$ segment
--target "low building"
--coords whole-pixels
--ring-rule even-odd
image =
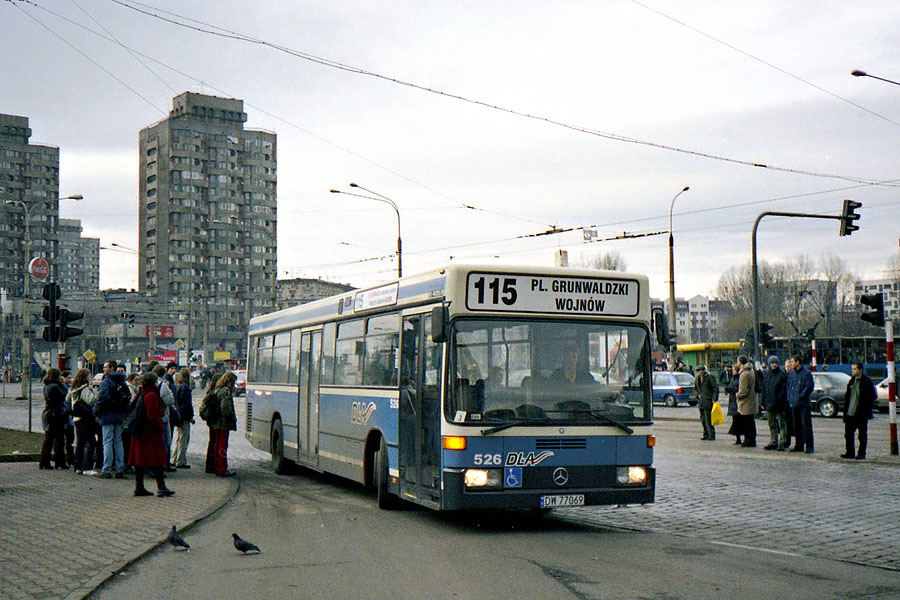
[[[356,288],[350,285],[326,281],[321,279],[297,278],[293,279],[281,279],[276,281],[276,309],[278,310],[339,294]]]

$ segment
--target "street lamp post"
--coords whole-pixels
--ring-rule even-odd
[[[341,194],[364,198],[388,204],[394,209],[397,217],[397,225],[398,231],[397,244],[398,278],[402,277],[402,250],[401,227],[400,215],[399,210],[395,202],[389,198],[385,196],[354,183],[348,185],[353,188],[360,189],[374,195],[370,196],[332,189],[331,193]]]
[[[30,221],[30,205],[22,200],[10,200],[5,201],[6,205],[22,207],[24,217],[24,250],[25,266],[23,276],[23,296],[22,307],[23,327],[22,350],[22,395],[27,399],[27,415],[28,431],[32,432],[32,401],[31,378],[31,335],[29,330],[30,322],[30,313],[28,303],[30,292],[30,277],[29,266],[31,250]],[[78,201],[83,199],[83,195],[71,195],[58,199],[70,199]],[[46,204],[50,200],[40,200],[32,203],[36,205]]]
[[[674,255],[673,216],[673,211],[675,200],[682,194],[689,190],[689,186],[685,186],[682,190],[677,193],[673,198],[670,205],[669,220],[669,237],[668,241],[669,255],[669,328],[674,338],[676,331],[675,306],[674,267]],[[669,371],[674,370],[674,364],[675,354],[670,345],[669,354]]]
[[[888,79],[872,75],[864,71],[858,70],[854,70],[850,74],[856,77],[867,77],[875,79],[896,85],[900,86],[900,82],[895,81]]]

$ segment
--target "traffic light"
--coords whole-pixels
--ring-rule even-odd
[[[862,295],[859,301],[860,303],[873,309],[873,312],[865,312],[860,315],[861,319],[877,327],[882,327],[885,325],[884,300],[883,292],[869,295]]]
[[[860,207],[862,203],[845,199],[843,202],[843,208],[841,217],[840,236],[848,236],[859,229],[858,225],[853,223],[861,217],[856,211]]]
[[[770,323],[761,322],[759,325],[760,331],[760,338],[761,344],[765,347],[769,347],[773,343],[774,339],[770,332],[773,328],[773,325]]]
[[[64,342],[70,338],[82,335],[84,329],[71,327],[68,325],[82,319],[85,313],[81,312],[71,311],[67,309],[62,309],[59,317],[58,340]]]
[[[60,316],[60,310],[56,303],[60,296],[60,285],[51,282],[43,286],[42,296],[48,300],[48,305],[44,307],[42,314],[43,318],[47,321],[48,325],[43,331],[42,336],[45,341],[51,342],[58,341],[58,330],[57,321]]]
[[[129,329],[130,328],[134,328],[135,318],[134,314],[131,314],[127,312],[123,312],[121,315],[123,320],[125,320],[128,324]]]

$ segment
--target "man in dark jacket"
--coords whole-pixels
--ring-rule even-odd
[[[810,396],[814,388],[814,382],[811,372],[804,366],[800,356],[796,355],[791,358],[787,381],[787,399],[793,414],[795,444],[791,451],[813,453],[814,449]]]
[[[115,361],[108,361],[104,366],[104,376],[99,389],[98,398],[93,407],[93,413],[101,427],[103,446],[103,465],[100,477],[108,479],[113,477],[113,469],[118,480],[124,478],[124,450],[122,438],[123,430],[123,423],[130,396],[125,383],[126,374],[117,371],[117,365]],[[122,404],[123,392],[125,401],[124,407]]]
[[[771,441],[763,449],[783,451],[787,448],[787,427],[786,414],[788,407],[786,391],[787,374],[780,367],[780,360],[778,356],[772,355],[767,359],[768,369],[763,373],[762,384],[762,405],[767,415]]]
[[[851,365],[852,378],[848,383],[844,398],[843,415],[845,431],[846,451],[840,458],[851,459],[855,458],[861,460],[865,458],[867,442],[867,428],[868,420],[872,418],[872,410],[877,393],[873,381],[863,373],[863,363],[855,363]],[[854,432],[858,432],[859,446],[858,451],[854,453]]]
[[[715,379],[706,369],[703,365],[697,367],[697,374],[694,385],[694,395],[698,400],[698,406],[703,432],[702,440],[715,440],[715,429],[711,423],[711,413],[713,404],[718,398],[718,386]]]

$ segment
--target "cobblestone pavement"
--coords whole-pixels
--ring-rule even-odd
[[[206,426],[198,418],[189,447],[189,461],[194,468],[168,475],[167,484],[177,492],[173,498],[133,498],[133,476],[127,476],[125,480],[108,480],[76,474],[72,471],[38,470],[36,463],[0,463],[0,546],[6,550],[0,555],[0,598],[80,598],[132,560],[140,556],[164,537],[173,524],[183,527],[207,515],[236,493],[237,481],[206,475],[203,471],[208,436]],[[231,435],[229,453],[231,466],[240,471],[241,465],[268,457],[249,446],[240,431]],[[0,402],[0,426],[25,429],[25,401]],[[238,401],[239,423],[243,422],[244,403]],[[154,482],[148,480],[148,489],[155,490]]]
[[[721,543],[834,559],[898,570],[900,565],[897,541],[900,537],[900,519],[890,518],[898,500],[898,463],[886,455],[881,463],[838,460],[843,438],[836,435],[841,422],[817,420],[816,455],[768,452],[760,448],[744,449],[732,445],[733,438],[726,435],[711,443],[698,441],[699,423],[679,421],[660,421],[657,426],[657,502],[643,506],[558,509],[554,514],[574,521],[680,535]]]

